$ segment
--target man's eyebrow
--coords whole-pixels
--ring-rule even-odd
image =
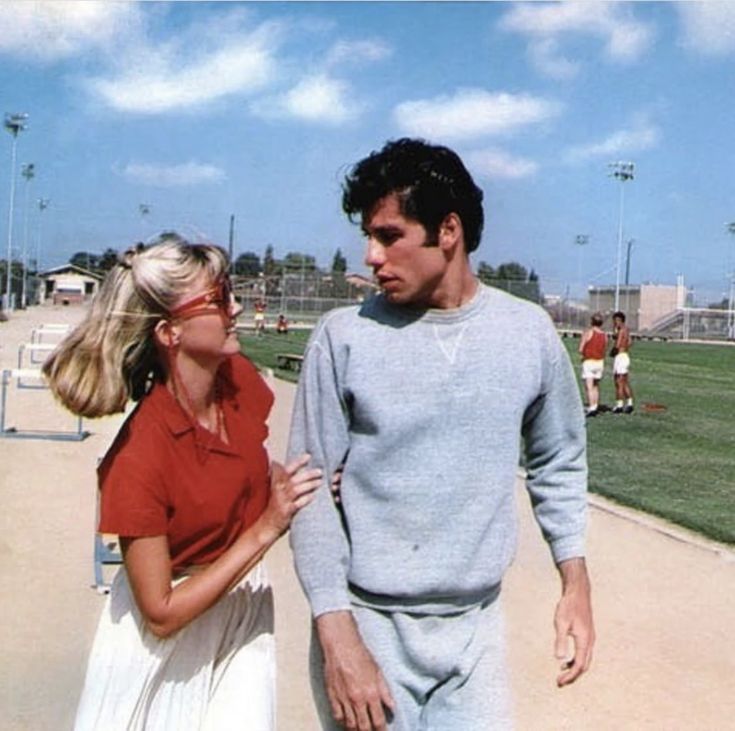
[[[364,234],[384,234],[401,233],[402,231],[401,227],[397,225],[388,224],[376,226],[371,226],[368,224],[361,227]]]

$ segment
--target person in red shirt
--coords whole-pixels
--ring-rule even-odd
[[[155,245],[128,250],[107,277],[85,320],[76,328],[46,362],[44,370],[54,394],[72,411],[90,418],[123,411],[130,398],[139,401],[99,466],[101,531],[119,534],[125,565],[116,576],[100,620],[77,713],[75,729],[274,729],[275,708],[272,592],[260,558],[288,528],[293,515],[310,501],[320,481],[320,470],[307,469],[308,455],[302,455],[285,467],[270,466],[264,444],[273,395],[250,362],[241,354],[234,323],[241,309],[229,290],[226,255],[216,246],[191,244],[175,235],[166,235]]]
[[[582,358],[582,377],[585,387],[587,406],[586,417],[594,417],[598,415],[600,392],[600,383],[604,370],[604,361],[607,342],[607,335],[602,331],[603,317],[600,313],[594,313],[591,317],[591,326],[583,333],[578,350]]]

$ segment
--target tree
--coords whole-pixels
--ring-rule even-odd
[[[111,248],[107,248],[99,258],[97,264],[98,270],[105,273],[111,270],[118,262],[118,252]]]
[[[499,265],[497,270],[496,277],[501,280],[517,281],[528,282],[528,273],[525,267],[516,262],[509,262]]]
[[[340,272],[341,273],[345,273],[347,269],[347,261],[345,257],[342,253],[340,248],[337,248],[334,255],[331,268],[331,272],[334,273]]]
[[[69,261],[70,264],[84,269],[88,271],[93,271],[98,268],[99,259],[99,255],[88,252],[80,252],[73,254]]]
[[[266,277],[268,277],[278,273],[278,266],[274,256],[274,248],[270,243],[266,248],[263,261],[263,272]]]
[[[506,262],[501,264],[495,269],[486,262],[482,261],[478,264],[477,276],[484,283],[505,290],[519,297],[540,303],[541,298],[540,287],[537,274],[532,268],[530,272],[518,262]]]
[[[314,256],[297,252],[289,252],[283,260],[283,264],[286,271],[295,272],[303,271],[306,272],[313,272],[317,270],[316,261]]]
[[[493,267],[486,262],[485,261],[481,261],[478,266],[477,273],[478,278],[484,283],[489,283],[496,279],[496,273]]]
[[[261,272],[261,262],[259,256],[253,252],[245,252],[237,257],[234,266],[234,273],[241,276],[254,277],[258,276]]]

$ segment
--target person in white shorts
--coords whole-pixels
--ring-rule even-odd
[[[616,403],[612,413],[623,413],[630,414],[634,410],[632,390],[629,381],[630,359],[629,353],[632,343],[629,329],[625,323],[626,316],[622,311],[614,312],[613,318],[615,343],[612,352],[614,356],[613,371],[616,395]]]
[[[597,311],[591,318],[591,326],[583,333],[578,350],[582,358],[582,377],[585,387],[587,403],[586,417],[593,417],[598,414],[600,390],[599,385],[604,372],[604,361],[607,342],[607,336],[602,330],[603,316]]]

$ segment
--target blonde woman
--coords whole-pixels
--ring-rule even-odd
[[[310,501],[320,481],[320,470],[307,469],[308,454],[283,467],[270,468],[263,442],[267,435],[266,421],[274,396],[249,361],[240,355],[234,320],[241,310],[230,293],[225,254],[215,246],[191,244],[170,234],[154,245],[127,250],[105,281],[86,318],[43,366],[55,395],[72,411],[90,418],[123,411],[129,399],[139,400],[98,469],[101,498],[100,531],[119,534],[125,566],[116,576],[97,631],[76,720],[76,729],[274,729],[274,663],[272,594],[260,558],[287,529],[294,514]]]

